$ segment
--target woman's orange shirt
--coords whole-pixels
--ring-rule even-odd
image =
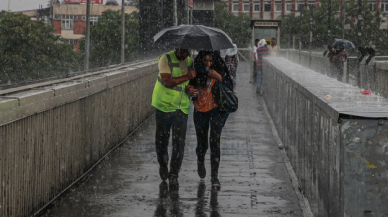
[[[194,101],[194,106],[196,110],[202,112],[206,112],[218,107],[218,105],[215,101],[212,92],[212,88],[215,84],[216,83],[216,79],[212,78],[208,78],[207,81],[207,83],[205,87],[198,87],[198,95],[197,100]]]

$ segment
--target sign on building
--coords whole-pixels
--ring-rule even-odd
[[[77,4],[83,3],[87,3],[87,0],[64,0],[64,3],[72,3],[76,4],[79,3]],[[93,4],[103,4],[103,0],[91,0],[89,1]]]

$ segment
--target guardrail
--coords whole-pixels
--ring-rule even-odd
[[[365,89],[371,90],[375,94],[379,94],[385,97],[388,97],[388,91],[387,87],[388,77],[388,56],[376,56],[371,58],[365,57],[360,63],[357,57],[349,57],[347,61],[344,66],[343,76],[340,81]],[[328,58],[323,56],[323,53],[313,52],[312,55],[312,60],[311,69],[322,74],[324,74],[335,79],[336,75],[330,70],[330,64]],[[306,67],[309,67],[309,52],[305,51],[301,51],[301,60],[299,63],[299,51],[292,49],[289,50],[285,49],[281,49],[279,52],[279,56],[287,58],[293,62],[298,63]]]
[[[157,62],[153,60],[124,65],[67,78],[19,87],[0,91],[0,204],[0,217],[27,216],[37,211],[90,168],[103,156],[118,144],[139,125],[155,112],[151,104],[151,94],[157,77]]]
[[[388,216],[388,157],[388,100],[375,95],[362,95],[359,88],[338,81],[283,58],[265,58],[264,63],[263,90],[265,100],[291,163],[299,180],[300,189],[309,200],[314,215],[318,217],[349,216],[355,217],[362,216]]]

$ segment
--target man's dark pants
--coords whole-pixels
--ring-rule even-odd
[[[184,155],[185,139],[186,139],[187,123],[188,115],[184,113],[179,109],[174,112],[164,112],[156,109],[156,128],[155,143],[158,162],[161,167],[167,167],[169,158],[168,151],[168,147],[171,127],[172,129],[172,153],[170,165],[170,176],[173,175],[177,177],[180,170]]]

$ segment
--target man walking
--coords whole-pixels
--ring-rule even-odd
[[[265,57],[269,55],[269,51],[267,47],[266,46],[267,43],[266,43],[265,39],[261,39],[258,44],[256,54],[257,52],[257,80],[256,78],[257,86],[256,93],[262,95],[261,90],[262,83],[263,69],[263,57]]]
[[[271,57],[275,57],[277,56],[278,48],[276,38],[272,38],[271,41],[271,43],[269,47],[268,47],[270,54]]]
[[[157,157],[160,166],[159,171],[160,177],[164,182],[168,177],[170,184],[178,184],[178,174],[180,170],[184,154],[188,115],[190,106],[190,96],[195,96],[196,92],[193,87],[188,85],[190,79],[196,76],[195,70],[192,68],[193,64],[192,60],[189,56],[189,51],[186,49],[176,49],[163,55],[158,58],[159,75],[154,88],[152,99],[152,104],[156,109],[156,127],[155,142]],[[173,148],[172,153],[169,173],[168,166],[169,157],[168,152],[168,146],[171,127],[172,129],[172,144]]]
[[[261,39],[255,39],[254,43],[253,52],[254,61],[253,65],[253,69],[250,83],[254,83],[256,82],[257,74],[257,48],[259,47],[257,47],[260,40]]]

